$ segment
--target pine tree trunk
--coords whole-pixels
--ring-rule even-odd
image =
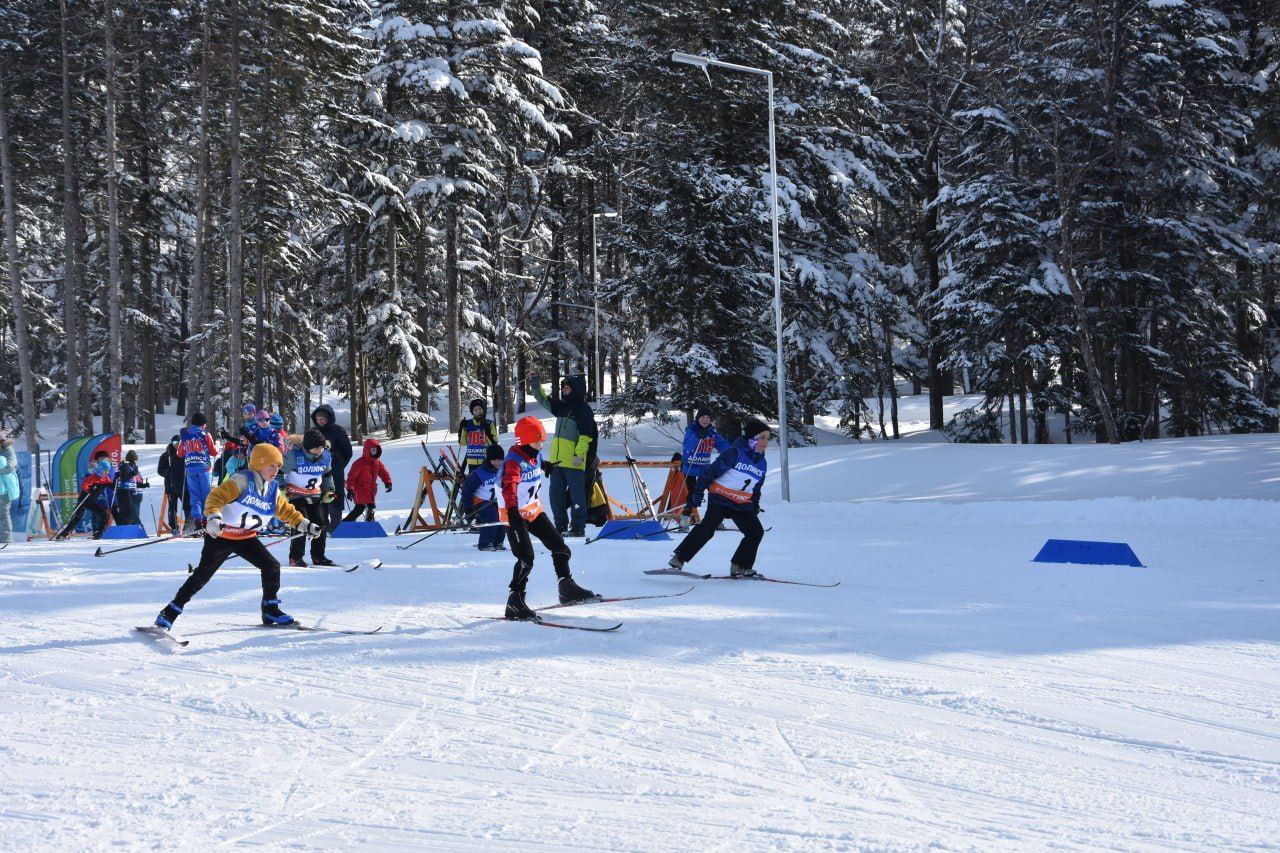
[[[228,138],[229,144],[230,172],[229,200],[228,293],[229,320],[226,332],[229,342],[229,408],[231,412],[239,412],[243,404],[242,348],[243,340],[242,224],[241,203],[242,165],[240,137],[240,13],[239,0],[230,0],[228,14],[230,45],[229,71],[230,107]]]
[[[446,228],[446,251],[445,268],[446,290],[446,325],[448,372],[448,395],[449,429],[461,421],[460,397],[461,393],[459,277],[458,262],[458,215],[456,202],[450,201],[448,205]]]
[[[10,276],[10,290],[13,306],[23,412],[23,428],[28,450],[35,454],[38,444],[38,427],[34,377],[31,364],[31,350],[20,259],[18,252],[14,173],[11,165],[7,112],[5,102],[8,72],[0,68],[0,175],[3,185],[6,250]]]
[[[123,420],[121,345],[122,325],[120,279],[120,248],[115,91],[116,87],[113,8],[111,0],[104,1],[105,68],[105,114],[108,223],[108,286],[106,297],[109,325],[106,355],[108,373],[107,398],[104,402],[104,420],[109,412],[109,424],[104,423],[104,431],[118,431],[124,429]]]
[[[393,300],[398,304],[401,300],[399,286],[397,244],[398,230],[394,198],[387,198],[387,255],[389,290]],[[402,408],[400,389],[400,378],[402,374],[402,366],[398,366],[388,379],[389,403],[390,411],[388,427],[390,438],[399,439],[402,434],[401,414]]]
[[[353,266],[351,238],[352,225],[346,224],[342,228],[343,246],[344,278],[346,301],[347,338],[346,355],[347,390],[349,405],[349,433],[353,441],[360,440],[361,434],[358,428],[358,404],[356,366],[356,345],[354,271]]]
[[[265,246],[260,240],[258,247],[255,305],[255,330],[254,387],[254,401],[261,402],[264,398],[264,379],[267,369],[264,359],[264,341],[266,334],[265,324],[266,304],[265,260],[266,250]]]
[[[193,313],[192,334],[201,336],[190,356],[190,389],[194,399],[191,405],[192,412],[205,410],[212,403],[213,383],[212,347],[206,335],[208,318],[212,315],[213,293],[206,267],[205,244],[209,218],[209,121],[210,9],[205,5],[202,28],[201,64],[199,75],[200,101],[200,129],[197,159],[195,229],[192,270],[193,300]]]
[[[82,375],[80,342],[81,282],[78,194],[74,190],[76,172],[75,151],[71,139],[71,93],[67,31],[68,21],[66,0],[60,0],[60,34],[62,98],[62,129],[64,206],[63,210],[64,252],[63,307],[65,337],[67,388],[67,438],[75,436],[83,422],[81,384],[79,380]]]

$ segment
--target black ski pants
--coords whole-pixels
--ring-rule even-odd
[[[571,576],[569,562],[572,553],[546,513],[542,513],[533,521],[508,527],[508,538],[512,554],[516,559],[510,589],[523,593],[532,569],[535,555],[532,538],[536,537],[551,552],[556,575],[560,578]]]
[[[376,504],[372,503],[365,504],[363,503],[356,503],[351,511],[341,520],[344,522],[353,522],[359,517],[361,513],[365,514],[365,521],[373,521]]]
[[[675,549],[675,556],[685,562],[689,562],[714,535],[720,524],[726,520],[731,520],[743,534],[743,538],[731,559],[731,563],[747,568],[752,568],[756,560],[758,548],[764,534],[763,527],[754,508],[739,511],[726,508],[720,503],[708,500],[708,507],[700,521]]]
[[[239,556],[260,570],[264,601],[277,598],[280,586],[280,563],[272,556],[258,537],[254,536],[246,539],[233,539],[222,537],[205,539],[199,564],[178,591],[173,600],[179,607],[183,607],[204,587],[226,560],[233,556]]]
[[[293,506],[308,520],[320,526],[324,532],[318,537],[311,541],[311,556],[313,561],[324,559],[327,539],[328,521],[328,506],[316,502],[298,501],[292,501]],[[306,548],[306,540],[304,536],[290,541],[289,559],[297,559],[302,557]]]

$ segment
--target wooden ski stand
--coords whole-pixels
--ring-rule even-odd
[[[167,525],[167,504],[170,496],[166,493],[163,497],[159,512],[159,516],[155,523],[157,536],[163,536],[181,532],[185,527],[186,520],[180,512],[175,516],[178,520],[177,532]]]
[[[445,500],[449,501],[451,493],[457,481],[456,471],[450,469],[449,460],[442,458],[441,464],[434,466],[421,466],[416,499],[405,523],[397,530],[397,534],[435,531],[450,526],[450,513],[446,510],[442,511],[437,501],[434,489],[435,483],[443,484]],[[429,508],[431,516],[430,520],[424,515]]]
[[[681,470],[680,455],[675,455],[671,461],[648,460],[598,461],[600,470],[613,469],[630,469],[634,478],[639,476],[638,468],[663,468],[668,470],[662,491],[656,498],[649,499],[646,505],[633,508],[613,498],[601,482],[607,504],[608,520],[631,519],[646,517],[662,519],[676,516],[683,508],[688,496]],[[699,511],[695,507],[691,517],[695,524],[700,518]]]

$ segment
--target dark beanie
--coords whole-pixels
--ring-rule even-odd
[[[171,438],[170,443],[173,444],[180,443],[181,441],[180,435],[175,434]]]
[[[491,444],[486,447],[485,456],[486,460],[493,461],[500,461],[506,456],[505,452],[501,446]]]
[[[742,435],[744,439],[749,440],[763,432],[771,429],[767,423],[755,418],[751,418],[744,423]]]
[[[195,426],[204,426],[207,424],[207,420],[204,414],[198,411],[192,414],[191,419],[191,424]]]
[[[708,408],[704,407],[699,407],[696,412],[695,417],[695,421],[698,420],[705,415],[706,416],[713,417],[712,412]]]
[[[487,412],[487,405],[484,399],[472,399],[468,407],[469,412],[478,406]]]
[[[322,433],[314,428],[306,431],[303,437],[303,449],[308,450],[316,448],[323,448],[326,444],[326,440]]]

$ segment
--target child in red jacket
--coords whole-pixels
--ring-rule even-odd
[[[381,479],[388,494],[392,489],[392,481],[388,470],[380,459],[382,452],[381,444],[374,439],[369,438],[364,441],[362,456],[351,465],[346,480],[347,493],[355,505],[353,509],[343,520],[347,522],[354,521],[361,512],[365,513],[365,521],[373,521],[376,507],[377,480]]]

